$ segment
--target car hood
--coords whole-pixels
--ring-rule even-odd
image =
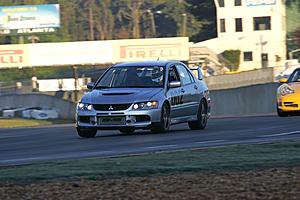
[[[292,83],[288,83],[288,84],[295,92],[296,93],[300,94],[300,83],[298,82],[290,82]]]
[[[107,104],[105,103],[114,104],[131,103],[136,102],[140,102],[147,101],[151,100],[152,97],[160,92],[164,91],[163,90],[162,88],[112,88],[108,89],[96,89],[92,91],[87,93],[82,97],[81,102],[92,104]]]

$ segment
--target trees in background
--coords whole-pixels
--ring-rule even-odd
[[[39,35],[40,42],[69,41],[96,40],[135,38],[161,37],[180,36],[191,36],[193,41],[199,41],[202,36],[201,32],[208,32],[202,28],[209,28],[208,24],[214,24],[214,22],[210,22],[213,18],[214,13],[205,11],[214,5],[212,0],[199,3],[197,0],[120,0],[116,1],[110,0],[78,0],[74,1],[66,0],[1,0],[0,6],[22,5],[43,4],[51,4],[56,3],[60,4],[61,12],[61,28],[54,34]],[[15,36],[11,39],[15,43],[19,42]],[[0,42],[4,40],[4,37],[0,36]],[[205,15],[200,13],[206,13]]]

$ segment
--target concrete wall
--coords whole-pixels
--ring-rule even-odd
[[[255,115],[276,114],[276,95],[277,87],[280,85],[276,83],[269,83],[265,84],[243,87],[231,89],[217,90],[211,91],[212,107],[212,117],[231,116],[238,116]]]
[[[211,90],[212,108],[212,116],[215,117],[238,116],[256,115],[275,114],[276,112],[276,95],[277,87],[280,85],[276,83],[270,83],[266,84],[263,84],[230,89],[216,90]],[[57,110],[59,114],[62,119],[74,119],[75,113],[75,103],[57,98],[57,97],[40,94],[25,94],[21,95],[10,95],[0,96],[0,109],[14,107],[35,107],[52,108]]]
[[[10,108],[25,107],[38,107],[56,109],[59,114],[60,119],[74,119],[75,117],[75,110],[76,104],[72,102],[68,101],[52,96],[45,95],[41,94],[17,94],[13,95],[8,95],[0,96],[0,109]]]
[[[274,72],[275,68],[267,68],[265,69],[260,69],[243,72],[232,74],[219,75],[215,76],[205,77],[205,81],[208,86],[210,90],[218,90],[222,89],[235,88],[253,85],[269,83],[273,82],[274,78]]]

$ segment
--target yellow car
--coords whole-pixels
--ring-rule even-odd
[[[294,114],[300,114],[300,68],[296,68],[293,72],[288,79],[284,78],[280,79],[280,83],[282,83],[282,85],[278,88],[277,93],[277,110],[278,116],[283,117],[285,117]]]

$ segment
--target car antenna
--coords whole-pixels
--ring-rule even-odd
[[[157,60],[158,61],[161,59],[158,57]]]

